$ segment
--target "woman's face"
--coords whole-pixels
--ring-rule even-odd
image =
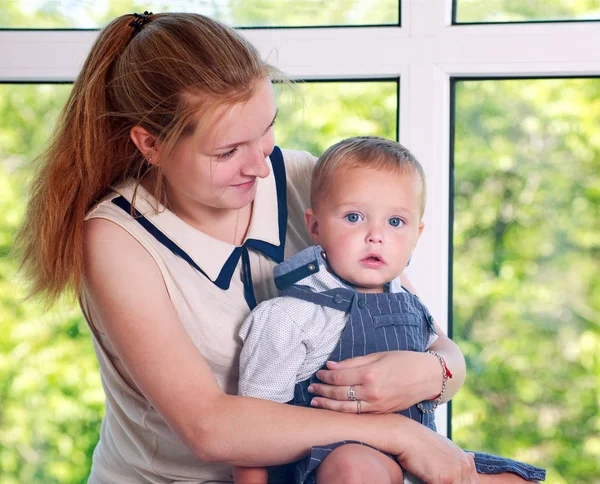
[[[192,213],[199,210],[239,209],[251,203],[256,193],[257,177],[264,178],[270,173],[266,160],[274,148],[273,126],[277,112],[273,87],[267,78],[256,82],[253,94],[248,101],[220,107],[208,120],[208,129],[200,136],[186,136],[179,141],[171,158],[164,166],[168,201],[174,210]]]

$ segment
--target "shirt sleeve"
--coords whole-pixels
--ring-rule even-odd
[[[438,334],[434,332],[432,333],[430,333],[429,336],[425,349],[428,350],[438,338]]]
[[[276,298],[264,302],[255,308],[242,325],[240,333],[243,343],[243,348],[240,355],[240,369],[238,394],[284,403],[293,399],[296,376],[306,356],[307,344],[304,331],[296,324],[285,309],[282,302],[286,298]]]

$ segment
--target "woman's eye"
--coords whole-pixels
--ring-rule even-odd
[[[359,214],[355,213],[350,213],[345,216],[346,220],[347,220],[352,223],[356,223],[356,222],[360,221],[361,217]]]
[[[389,224],[394,227],[398,227],[404,224],[403,220],[398,217],[393,217],[389,219]]]
[[[217,155],[217,158],[220,159],[224,159],[228,158],[232,156],[237,152],[237,148],[233,148],[233,149],[227,152],[220,154]]]

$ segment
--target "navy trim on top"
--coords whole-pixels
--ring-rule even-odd
[[[279,246],[257,239],[249,239],[241,246],[234,249],[222,268],[214,284],[221,289],[225,290],[229,289],[232,276],[239,261],[242,256],[242,276],[245,298],[251,310],[256,306],[256,302],[252,282],[248,252],[249,248],[262,253],[276,262],[281,263],[284,259],[288,215],[286,185],[286,174],[283,155],[280,149],[277,145],[269,156],[271,161],[275,180],[278,208]],[[208,278],[207,274],[197,265],[189,255],[138,211],[122,195],[112,200],[113,203],[128,213],[132,213],[136,221],[159,242],[186,261],[195,269]]]

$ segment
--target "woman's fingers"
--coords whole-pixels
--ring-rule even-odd
[[[363,400],[349,401],[341,401],[325,398],[316,397],[311,400],[311,405],[315,407],[346,413],[368,413],[372,412],[369,402]]]
[[[324,383],[337,386],[344,386],[348,387],[351,385],[356,385],[363,384],[365,372],[364,364],[359,367],[339,368],[328,370],[319,370],[316,375]]]
[[[351,358],[346,359],[339,362],[331,361],[326,361],[327,368],[332,369],[338,369],[355,368],[376,361],[382,357],[379,353],[372,353],[367,355]]]
[[[324,384],[312,383],[308,389],[309,392],[318,396],[339,401],[350,401],[358,399],[364,399],[365,396],[360,385],[353,385],[335,386]],[[352,399],[352,392],[354,397]],[[351,388],[353,392],[350,391]]]

